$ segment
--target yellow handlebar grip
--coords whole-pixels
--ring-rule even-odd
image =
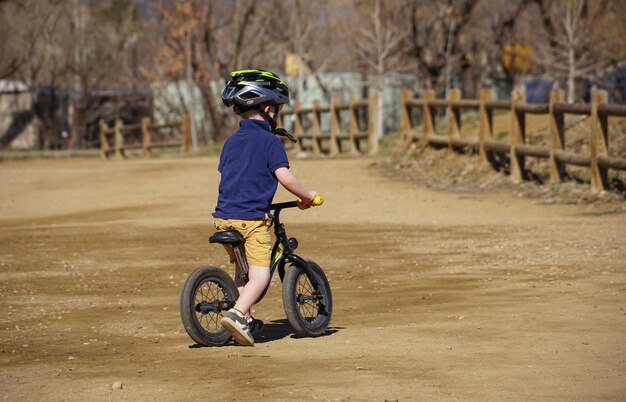
[[[324,201],[322,197],[320,195],[316,195],[313,200],[311,204],[311,206],[318,206],[322,205]],[[302,201],[299,197],[297,200],[298,204],[299,209],[303,209],[301,205]]]

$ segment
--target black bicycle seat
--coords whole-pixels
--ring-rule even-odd
[[[209,239],[209,243],[214,243],[227,244],[232,246],[236,246],[244,243],[245,241],[242,235],[238,232],[234,230],[228,231],[220,231],[213,234]]]

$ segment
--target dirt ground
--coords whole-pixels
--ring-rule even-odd
[[[443,192],[382,175],[372,159],[292,160],[292,170],[305,183],[325,196],[325,205],[316,209],[283,213],[288,232],[300,240],[299,254],[317,261],[327,271],[333,291],[334,313],[329,332],[320,338],[295,338],[282,309],[280,279],[274,278],[269,294],[253,313],[267,323],[254,348],[231,346],[198,349],[183,330],[178,311],[178,298],[185,277],[202,264],[226,265],[224,249],[206,242],[212,231],[210,215],[216,199],[216,157],[113,161],[83,159],[0,163],[0,397],[10,401],[267,400],[431,401],[626,400],[626,203],[622,200],[570,205],[488,191]],[[281,190],[276,201],[291,199]]]

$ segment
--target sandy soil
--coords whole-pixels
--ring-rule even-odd
[[[178,313],[178,296],[185,277],[200,264],[226,265],[226,253],[205,241],[212,231],[210,213],[215,203],[217,158],[183,158],[177,159],[112,161],[86,160],[11,162],[0,163],[0,398],[13,401],[51,400],[94,401],[183,400],[459,400],[490,401],[513,400],[626,400],[626,204],[622,201],[581,205],[549,204],[508,194],[466,191],[462,193],[439,192],[381,175],[371,159],[293,160],[292,169],[305,183],[325,196],[324,207],[284,213],[288,231],[300,239],[300,254],[317,261],[327,271],[334,294],[334,315],[328,334],[319,338],[295,338],[282,310],[279,278],[274,278],[270,292],[254,313],[267,324],[255,347],[197,348],[183,330]],[[276,200],[290,199],[282,191]]]

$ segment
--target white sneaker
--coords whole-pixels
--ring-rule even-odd
[[[239,345],[246,346],[254,346],[255,341],[251,334],[248,324],[242,313],[233,308],[231,308],[222,318],[220,322],[223,327],[228,330]]]

